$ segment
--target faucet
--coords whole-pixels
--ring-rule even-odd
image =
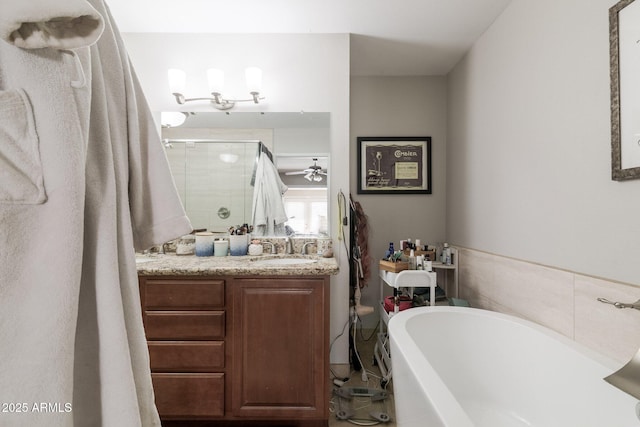
[[[638,399],[640,399],[640,348],[636,353],[629,362],[628,362],[621,368],[612,374],[604,378],[608,383]],[[604,298],[597,298],[598,301],[603,303],[610,304],[619,309],[626,308],[631,308],[640,310],[640,300],[633,303],[624,303],[611,301]]]
[[[262,244],[270,244],[271,246],[270,254],[276,254],[277,252],[276,247],[274,243],[270,241],[263,241]]]
[[[288,254],[294,254],[292,242],[290,238],[286,236],[285,241],[285,253]]]
[[[610,304],[617,308],[621,309],[624,308],[631,308],[635,309],[640,310],[640,300],[636,301],[633,303],[625,303],[614,301],[616,302],[603,298],[597,298],[598,301],[606,304]]]
[[[610,375],[604,378],[604,380],[619,389],[629,394],[637,399],[640,399],[640,348],[628,363],[617,371]]]
[[[307,242],[305,242],[302,247],[301,253],[302,255],[306,255],[307,253],[307,249],[306,249],[309,244],[315,244],[315,242],[311,241]]]

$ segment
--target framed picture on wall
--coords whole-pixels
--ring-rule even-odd
[[[358,183],[357,194],[432,194],[431,173],[431,137],[357,137]]]

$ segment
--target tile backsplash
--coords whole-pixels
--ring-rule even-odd
[[[472,306],[518,316],[533,321],[556,331],[600,353],[620,362],[627,362],[640,347],[640,310],[622,309],[596,301],[599,296],[615,301],[632,302],[640,299],[640,287],[592,277],[471,249],[459,248],[459,281],[460,297],[468,300]]]

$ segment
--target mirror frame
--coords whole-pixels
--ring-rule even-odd
[[[619,181],[640,178],[640,167],[622,169],[621,133],[620,124],[621,111],[620,98],[620,66],[619,55],[620,51],[619,40],[620,29],[619,22],[619,12],[636,0],[621,0],[609,9],[610,49],[610,75],[611,97],[611,154],[612,180]]]

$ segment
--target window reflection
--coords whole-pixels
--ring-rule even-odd
[[[290,220],[286,223],[288,231],[297,235],[312,234],[318,234],[327,235],[328,226],[327,213],[327,188],[313,189],[291,188],[284,195],[285,209]]]

